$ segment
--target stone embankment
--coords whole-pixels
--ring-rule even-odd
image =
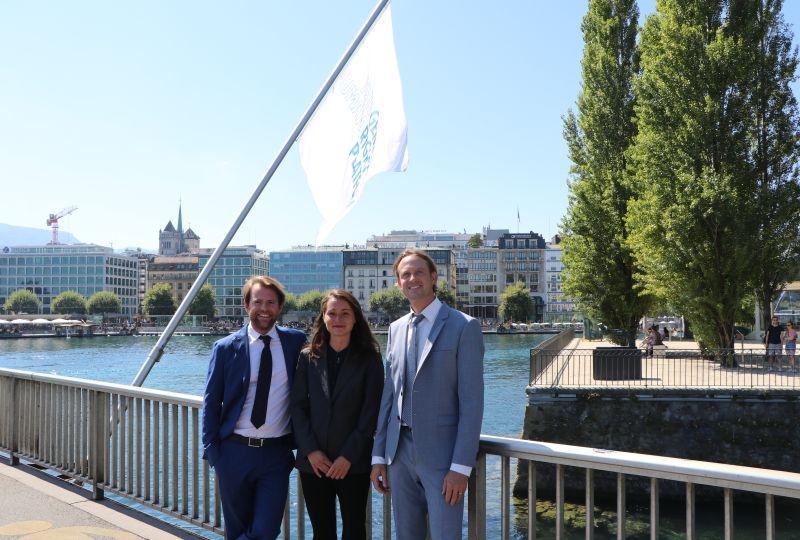
[[[643,358],[642,377],[637,380],[593,380],[592,373],[592,350],[611,343],[574,339],[549,366],[563,376],[569,374],[568,380],[555,381],[544,374],[530,385],[522,438],[588,447],[800,472],[800,454],[796,450],[800,432],[800,375],[790,371],[768,372],[763,363],[763,346],[758,341],[742,344],[748,362],[728,369],[713,361],[700,358],[695,342],[669,342],[666,347],[670,354],[654,359]],[[567,475],[566,492],[582,498],[585,478],[582,471]],[[613,474],[596,479],[597,497],[615,496],[616,483]],[[542,465],[537,470],[537,486],[544,495],[555,485],[550,467]],[[515,495],[525,498],[527,492],[527,464],[519,467]],[[683,484],[661,486],[662,496],[680,499],[685,495]],[[641,479],[642,486],[632,486],[630,493],[648,494],[647,479]],[[696,386],[691,382],[696,379],[704,381]]]

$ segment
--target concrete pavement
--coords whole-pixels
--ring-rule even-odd
[[[0,458],[0,540],[12,539],[39,540],[115,539],[124,540],[147,539],[197,539],[198,537],[109,500],[94,501],[87,497],[87,491],[75,485],[42,472],[33,466],[22,464],[12,467],[5,458]]]

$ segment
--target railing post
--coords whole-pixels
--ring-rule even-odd
[[[92,499],[99,500],[104,499],[104,490],[99,486],[105,482],[106,458],[106,448],[108,437],[108,394],[102,391],[92,390],[90,394],[90,436],[89,474],[93,486]]]
[[[9,459],[11,467],[19,464],[19,458],[17,454],[19,447],[19,436],[20,438],[19,420],[21,413],[17,389],[20,382],[18,378],[13,378],[9,379],[10,393],[10,401],[6,402],[10,404],[9,429],[10,434],[9,449]]]
[[[483,452],[479,452],[476,465],[468,481],[467,503],[468,523],[468,540],[482,540],[486,538],[486,454]]]

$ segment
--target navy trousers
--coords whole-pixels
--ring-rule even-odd
[[[220,454],[215,464],[216,479],[220,494],[224,520],[225,538],[230,540],[249,539],[275,540],[279,535],[288,493],[289,476],[293,466],[294,458],[289,442],[277,446],[254,448],[235,440],[227,439],[221,442]]]

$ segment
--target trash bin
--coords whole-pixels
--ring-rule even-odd
[[[641,360],[642,356],[642,351],[637,348],[629,347],[599,347],[593,350],[593,378],[596,380],[638,380],[642,378]]]

